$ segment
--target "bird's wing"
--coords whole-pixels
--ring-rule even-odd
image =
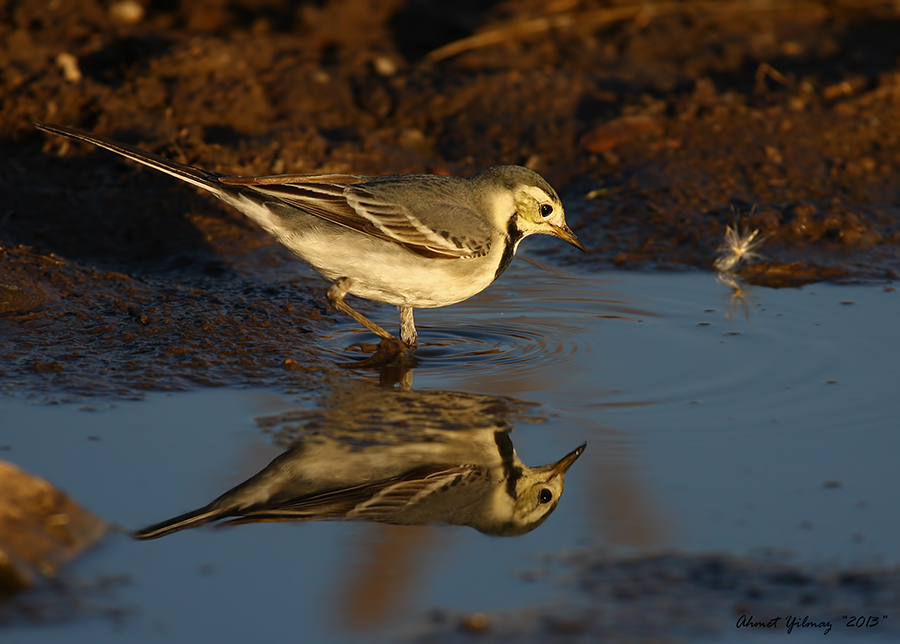
[[[259,194],[271,197],[320,218],[379,239],[398,244],[417,254],[431,258],[454,259],[483,256],[489,248],[490,236],[483,233],[479,235],[453,234],[423,221],[424,217],[414,214],[413,209],[396,197],[399,191],[393,188],[402,184],[408,186],[408,180],[394,182],[382,178],[374,179],[352,175],[281,175],[268,177],[222,177],[219,182],[233,186],[244,186]],[[425,178],[417,188],[428,192],[428,198],[415,200],[427,203],[429,221],[447,221],[451,228],[459,228],[459,221],[481,224],[480,217],[467,206],[448,199],[445,192],[433,189],[432,182]]]
[[[435,493],[459,483],[471,475],[476,470],[471,466],[461,465],[440,467],[430,466],[418,468],[390,484],[380,488],[366,500],[356,506],[348,515],[347,519],[356,519],[388,522],[398,512],[407,507],[411,507]]]
[[[234,524],[270,521],[292,521],[342,519],[390,522],[392,516],[403,508],[415,503],[443,487],[454,483],[468,476],[474,469],[470,466],[429,465],[417,468],[399,476],[307,497],[280,502],[275,505],[247,511],[244,515],[227,523]]]

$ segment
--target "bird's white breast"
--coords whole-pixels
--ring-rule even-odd
[[[493,280],[499,256],[493,252],[480,258],[446,259],[426,258],[413,253],[400,246],[351,231],[320,228],[289,236],[281,241],[328,281],[348,278],[353,281],[349,292],[356,296],[393,305],[420,308],[440,307],[460,302],[485,289]]]

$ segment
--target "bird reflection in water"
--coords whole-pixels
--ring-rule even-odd
[[[356,383],[335,392],[320,410],[260,420],[262,425],[277,428],[279,437],[290,447],[257,474],[201,508],[133,533],[137,539],[154,539],[174,532],[222,520],[229,524],[274,521],[358,520],[401,525],[440,523],[467,526],[489,535],[508,536],[526,534],[541,524],[555,510],[563,490],[565,474],[584,450],[584,444],[553,463],[536,467],[523,465],[510,438],[511,416],[521,413],[522,403],[507,398],[451,392],[424,392],[389,390]]]

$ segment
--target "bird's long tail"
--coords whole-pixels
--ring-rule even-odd
[[[97,135],[91,134],[78,129],[65,126],[34,122],[34,126],[40,130],[75,139],[85,141],[170,175],[218,195],[224,191],[222,184],[218,180],[219,174],[174,161],[153,153]]]
[[[140,530],[133,532],[131,536],[137,539],[146,540],[154,539],[185,529],[199,526],[217,520],[227,514],[220,509],[213,509],[208,506],[172,518]]]

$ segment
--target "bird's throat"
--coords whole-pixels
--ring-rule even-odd
[[[508,222],[503,251],[498,265],[494,275],[495,280],[504,272],[511,262],[515,254],[518,244],[525,237],[516,224],[518,214],[515,212]]]
[[[522,474],[522,468],[515,463],[515,451],[511,440],[507,432],[495,432],[494,439],[497,446],[506,487],[507,494],[512,499],[516,499],[518,495],[517,488],[518,481]]]

